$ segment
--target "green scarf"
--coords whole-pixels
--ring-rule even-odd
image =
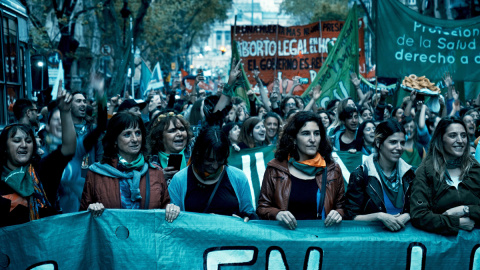
[[[131,162],[127,162],[122,156],[118,155],[119,161],[119,165],[126,169],[127,170],[137,170],[143,167],[145,162],[143,154],[140,154],[135,160]]]
[[[294,167],[298,170],[305,174],[310,176],[314,176],[321,172],[326,168],[324,167],[317,167],[311,166],[297,162],[293,157],[291,157],[288,162],[288,163]]]
[[[416,146],[414,146],[412,150],[411,148],[412,151],[408,150],[405,150],[402,155],[401,158],[407,163],[413,166],[419,166],[422,161],[422,159],[420,155],[417,150]]]
[[[34,184],[32,180],[31,176],[28,172],[28,166],[21,167],[13,171],[8,168],[5,165],[1,176],[1,180],[3,181],[22,197],[28,197],[34,193]]]

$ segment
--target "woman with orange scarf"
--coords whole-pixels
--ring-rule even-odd
[[[344,183],[340,167],[331,159],[332,147],[329,142],[321,119],[315,113],[303,111],[298,113],[288,121],[280,138],[274,160],[269,162],[263,180],[257,211],[258,216],[262,219],[277,220],[284,224],[290,229],[296,229],[298,220],[313,220],[320,219],[324,220],[325,226],[330,226],[341,222],[344,214]]]

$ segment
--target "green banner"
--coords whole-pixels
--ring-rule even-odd
[[[230,151],[230,155],[228,159],[228,164],[241,170],[245,173],[249,182],[250,190],[252,195],[252,199],[255,209],[257,206],[257,204],[260,193],[261,184],[263,180],[263,176],[268,162],[274,159],[275,145],[272,145],[264,147],[259,147],[247,149],[243,149],[237,152],[232,148]]]
[[[326,103],[330,100],[335,99],[343,99],[347,97],[353,97],[355,100],[356,94],[355,89],[350,80],[350,73],[354,72],[359,75],[359,57],[358,34],[358,23],[356,11],[357,7],[356,4],[350,9],[349,14],[345,23],[332,50],[329,50],[327,58],[313,81],[307,89],[302,95],[302,97],[308,97],[309,92],[317,85],[320,84],[322,88],[322,94],[317,103],[322,107],[326,107]]]
[[[442,20],[424,16],[402,4],[397,0],[383,0],[377,2],[378,7],[376,28],[377,68],[377,76],[382,77],[402,78],[411,74],[424,75],[432,81],[439,81],[446,70],[452,74],[454,80],[467,81],[480,81],[480,17],[463,20]]]
[[[409,224],[402,231],[393,233],[386,230],[380,223],[347,221],[335,226],[325,227],[322,221],[298,221],[297,230],[289,230],[276,221],[251,221],[247,223],[237,217],[182,212],[173,223],[166,222],[164,210],[119,210],[107,209],[102,216],[95,218],[88,212],[55,216],[21,225],[2,228],[0,235],[0,269],[171,269],[180,270],[205,269],[209,270],[226,269],[265,269],[269,270],[294,269],[318,270],[323,269],[405,269],[413,270],[428,269],[480,269],[480,229],[471,232],[461,231],[457,237],[446,237],[417,230]]]

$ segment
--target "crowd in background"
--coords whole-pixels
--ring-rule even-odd
[[[461,230],[472,230],[480,221],[480,151],[478,151],[480,94],[476,100],[461,101],[449,73],[445,74],[446,95],[440,98],[440,109],[428,107],[423,94],[413,90],[403,101],[402,106],[394,107],[385,101],[392,93],[387,90],[362,91],[357,74],[350,76],[358,98],[332,99],[319,108],[318,101],[322,93],[321,86],[315,86],[307,99],[293,94],[301,79],[295,76],[290,87],[286,79],[275,81],[269,94],[256,71],[254,77],[260,90],[258,97],[250,88],[244,100],[234,92],[241,79],[241,60],[232,67],[227,83],[219,85],[215,94],[197,86],[205,77],[197,75],[194,89],[190,94],[181,82],[174,82],[169,92],[149,90],[144,100],[106,96],[103,79],[94,76],[90,79],[96,98],[90,99],[82,92],[70,93],[59,88],[57,99],[42,109],[28,99],[18,99],[13,108],[18,123],[5,127],[0,136],[1,165],[0,198],[0,227],[19,224],[51,215],[89,210],[95,218],[101,216],[105,208],[136,209],[165,209],[165,219],[171,223],[184,211],[236,216],[245,221],[256,219],[277,220],[289,229],[296,229],[298,220],[321,219],[327,227],[348,219],[369,222],[380,222],[390,231],[399,231],[411,220],[413,225],[424,230],[444,234],[454,234]],[[243,171],[227,164],[229,155],[244,149],[261,148],[276,145],[275,158],[268,163],[260,189],[260,196],[253,202],[248,181]],[[331,156],[334,151],[359,152],[367,156],[362,164],[344,181],[340,167]]]

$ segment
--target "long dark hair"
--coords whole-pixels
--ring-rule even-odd
[[[318,150],[316,150],[320,153],[327,163],[333,162],[331,154],[332,154],[333,149],[326,135],[325,127],[323,125],[320,117],[316,114],[312,112],[302,111],[294,115],[286,124],[280,137],[278,146],[274,157],[280,161],[288,160],[288,156],[292,156],[295,160],[299,160],[299,156],[296,148],[294,142],[300,129],[308,122],[315,122],[319,127],[320,134],[321,138]]]
[[[1,167],[0,170],[0,174],[3,170],[3,167],[6,166],[8,158],[9,158],[7,152],[8,147],[7,143],[8,139],[13,137],[19,130],[24,132],[32,139],[33,143],[33,149],[32,156],[30,162],[34,163],[41,159],[37,152],[37,145],[35,137],[32,129],[28,126],[24,124],[13,124],[5,127],[2,131],[0,135],[0,153],[2,153],[0,156],[0,163]]]
[[[204,159],[212,153],[214,154],[214,158],[218,161],[223,161],[222,165],[227,165],[227,159],[230,153],[230,143],[227,136],[218,126],[212,127],[203,127],[196,139],[192,152],[191,159],[191,164],[197,169],[204,172]]]
[[[259,123],[263,121],[263,120],[258,117],[249,117],[248,119],[244,121],[241,127],[241,133],[240,131],[239,141],[244,143],[244,144],[248,145],[249,149],[255,147],[255,143],[254,139],[251,134],[255,126]],[[271,143],[270,142],[267,135],[266,137],[265,135],[265,143],[263,144],[267,145]]]
[[[460,124],[464,129],[467,134],[467,142],[465,146],[465,150],[461,158],[461,172],[460,179],[463,179],[465,175],[467,175],[472,165],[475,160],[470,154],[469,148],[470,144],[470,139],[468,135],[467,129],[463,121],[457,118],[453,117],[442,118],[438,124],[434,132],[430,141],[427,157],[421,162],[423,163],[427,159],[431,158],[433,161],[433,169],[435,173],[435,177],[441,181],[443,181],[445,177],[446,162],[445,155],[445,151],[443,141],[443,135],[445,134],[448,127],[453,124]]]
[[[363,146],[364,146],[364,133],[363,135],[364,129],[365,129],[367,124],[373,124],[374,128],[376,126],[374,121],[372,120],[368,120],[361,123],[357,131],[355,142],[355,147],[357,151],[361,151]],[[374,143],[371,145],[374,146]]]
[[[113,164],[113,160],[117,159],[118,149],[116,144],[118,136],[126,129],[131,128],[139,128],[142,134],[142,140],[140,154],[146,155],[146,144],[147,136],[145,127],[143,122],[140,116],[135,115],[127,111],[123,111],[114,115],[109,121],[107,126],[107,130],[103,140],[104,153],[103,158],[101,162],[108,164]]]

